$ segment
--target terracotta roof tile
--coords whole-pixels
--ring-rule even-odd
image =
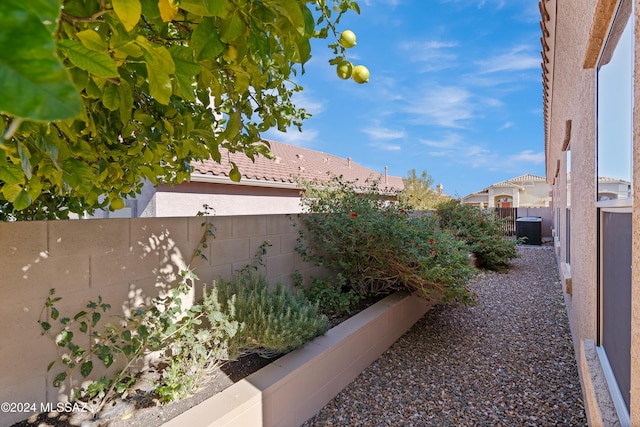
[[[356,181],[358,187],[368,187],[367,182],[371,180],[380,179],[380,186],[384,189],[399,191],[403,189],[402,177],[388,176],[386,186],[384,175],[357,164],[351,158],[346,159],[330,154],[305,148],[274,141],[268,141],[276,158],[271,159],[261,156],[257,156],[254,163],[244,153],[230,153],[225,149],[220,149],[223,158],[220,163],[210,160],[192,163],[195,172],[206,175],[223,176],[228,176],[231,166],[230,161],[235,162],[244,178],[264,181],[285,182],[295,182],[296,177],[308,180],[328,181],[332,175],[343,176],[346,181]]]

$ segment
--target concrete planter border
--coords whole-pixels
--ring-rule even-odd
[[[331,329],[324,335],[315,339],[303,348],[290,353],[164,424],[165,427],[192,426],[196,427],[213,426],[218,427],[245,426],[299,426],[318,412],[399,338],[435,304],[405,293],[397,293],[387,297],[353,317]]]

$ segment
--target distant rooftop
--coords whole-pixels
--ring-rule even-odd
[[[332,175],[341,176],[348,182],[356,182],[356,187],[363,188],[368,187],[371,182],[379,180],[381,189],[389,191],[401,191],[404,187],[402,177],[385,175],[355,163],[350,157],[346,159],[330,154],[301,147],[274,141],[268,141],[275,158],[269,159],[263,156],[257,156],[254,163],[244,153],[229,153],[227,149],[220,148],[222,162],[218,163],[212,160],[192,162],[194,170],[192,176],[197,179],[197,174],[221,177],[228,177],[232,162],[236,163],[242,175],[242,179],[259,181],[263,183],[295,183],[297,177],[308,181],[315,180],[323,182],[329,181]]]
[[[488,193],[490,188],[501,187],[516,187],[521,188],[523,182],[546,182],[546,179],[543,177],[531,174],[523,174],[523,175],[493,184],[491,186],[483,188],[483,189],[472,193],[464,197],[465,198],[474,195],[484,194]]]

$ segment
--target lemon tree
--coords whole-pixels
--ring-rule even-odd
[[[310,39],[336,39],[329,45],[340,63],[345,49],[339,42],[336,24],[347,11],[359,12],[357,2],[346,0],[73,0],[1,0],[0,5],[0,183],[0,219],[57,218],[121,203],[121,199],[138,194],[144,181],[178,183],[189,178],[191,161],[211,158],[220,162],[220,147],[249,156],[270,155],[270,147],[260,139],[260,133],[272,128],[283,130],[293,125],[299,128],[309,113],[293,105],[292,94],[303,89],[292,79],[304,70],[304,66],[311,57]],[[234,164],[229,177],[241,179]]]

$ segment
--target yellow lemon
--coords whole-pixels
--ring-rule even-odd
[[[356,44],[356,36],[354,32],[350,30],[346,30],[342,32],[340,37],[339,42],[344,48],[350,48],[355,46]]]
[[[336,69],[338,77],[345,80],[350,78],[352,74],[352,71],[353,67],[350,61],[344,60],[339,63],[338,62],[337,69]]]
[[[370,73],[368,69],[363,65],[359,65],[354,67],[352,73],[352,77],[355,82],[359,84],[367,83],[369,81]]]

